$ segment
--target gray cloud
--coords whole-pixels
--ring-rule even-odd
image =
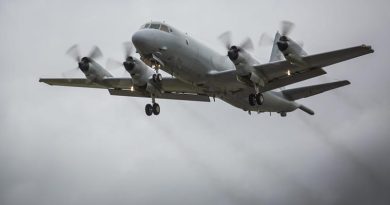
[[[390,16],[387,1],[328,1],[318,2],[302,0],[294,2],[288,1],[139,1],[40,1],[0,1],[0,66],[2,78],[0,82],[0,204],[259,204],[388,204],[390,199],[387,193],[390,188],[389,135],[389,85],[388,81],[390,60],[387,55]],[[297,23],[291,37],[304,41],[306,50],[311,54],[365,43],[373,46],[376,53],[329,67],[327,77],[309,80],[290,87],[347,79],[353,82],[351,86],[299,101],[316,111],[316,116],[308,116],[298,111],[289,114],[286,119],[274,114],[249,115],[219,100],[211,103],[180,102],[161,100],[162,112],[159,117],[145,117],[143,107],[150,100],[108,96],[108,91],[71,88],[51,87],[37,82],[40,76],[56,76],[77,66],[63,54],[73,43],[80,43],[84,53],[93,45],[99,45],[106,57],[121,58],[121,43],[130,39],[131,35],[142,23],[152,20],[163,20],[186,32],[222,53],[223,49],[215,37],[227,30],[233,30],[236,42],[250,35],[255,41],[263,31],[272,34],[278,29],[279,20],[288,19]],[[261,47],[254,52],[264,63],[269,57],[270,47]],[[114,73],[120,75],[122,70]]]

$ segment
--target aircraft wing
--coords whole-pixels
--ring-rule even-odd
[[[82,87],[87,88],[116,89],[130,89],[133,85],[131,78],[118,78],[112,77],[114,78],[108,78],[104,79],[102,83],[100,84],[95,83],[85,78],[42,78],[38,81],[51,85],[59,86]],[[163,78],[161,82],[161,89],[166,92],[189,93],[199,93],[200,91],[193,86],[189,84],[183,82],[175,78]]]
[[[374,52],[374,50],[370,46],[363,45],[339,50],[329,52],[302,57],[302,61],[308,64],[304,67],[290,64],[287,60],[273,62],[266,64],[258,65],[254,66],[254,71],[260,75],[258,76],[264,76],[266,81],[270,82],[271,81],[289,76],[287,73],[290,71],[290,76],[301,73],[316,68],[320,68],[345,61],[351,59]]]
[[[334,51],[318,54],[302,57],[302,60],[308,65],[304,67],[290,64],[287,60],[273,62],[254,66],[254,72],[265,78],[265,86],[260,88],[260,92],[264,92],[285,86],[322,75],[327,73],[322,68],[330,65],[351,59],[374,52],[370,46],[362,45],[363,46],[358,46]],[[225,71],[211,74],[213,81],[221,84],[222,83],[226,84],[228,90],[230,90],[228,86],[239,87],[239,83],[236,79],[236,70]],[[290,71],[290,75],[288,75],[288,71]]]

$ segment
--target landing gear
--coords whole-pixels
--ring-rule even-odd
[[[158,73],[154,74],[153,73],[152,78],[153,82],[157,83],[162,81],[162,75]]]
[[[249,103],[251,106],[255,106],[256,104],[258,105],[262,105],[264,101],[264,97],[261,93],[253,94],[254,93],[250,94],[248,99]]]
[[[145,112],[147,116],[151,116],[153,113],[153,108],[151,104],[146,104],[145,108]]]
[[[287,113],[286,112],[282,112],[280,113],[281,117],[286,117]]]
[[[152,114],[157,115],[159,115],[160,111],[160,107],[159,104],[155,103],[152,104],[154,105],[150,104],[146,104],[145,108],[145,112],[147,116],[151,116]]]
[[[153,114],[155,115],[159,115],[160,111],[160,107],[159,104],[155,103],[154,103],[152,107],[153,109]]]
[[[255,106],[255,94],[250,94],[249,97],[248,101],[249,99],[249,103],[251,106]]]
[[[264,101],[264,97],[261,93],[257,93],[255,96],[257,104],[260,105],[262,105]]]

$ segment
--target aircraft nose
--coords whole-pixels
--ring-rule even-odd
[[[140,30],[133,34],[132,39],[132,41],[134,45],[137,49],[138,50],[143,53],[146,54],[152,53],[154,48],[154,40],[153,33],[147,30]]]

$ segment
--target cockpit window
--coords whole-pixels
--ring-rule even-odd
[[[160,30],[167,32],[169,32],[169,30],[167,26],[163,24],[162,24],[160,28]]]
[[[150,27],[152,29],[159,29],[160,28],[160,24],[151,24]]]
[[[144,29],[149,28],[150,24],[151,23],[147,23],[148,24],[144,24],[142,27],[141,25],[141,29]]]
[[[158,29],[162,31],[170,33],[171,32],[173,32],[171,28],[164,24],[154,23],[148,23],[143,25],[142,25],[140,29]]]

